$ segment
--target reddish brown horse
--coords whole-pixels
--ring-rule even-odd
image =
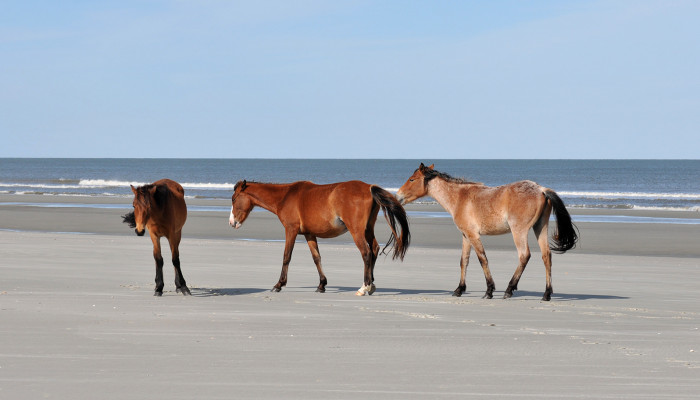
[[[316,238],[332,238],[349,231],[362,256],[364,264],[364,282],[357,295],[372,294],[375,290],[373,270],[379,251],[379,246],[375,237],[374,228],[379,209],[383,210],[392,233],[386,247],[393,245],[393,258],[403,258],[410,241],[410,234],[405,210],[391,194],[382,188],[359,181],[353,181],[322,185],[318,185],[305,181],[283,184],[248,182],[244,180],[235,185],[229,222],[232,227],[239,228],[256,205],[276,214],[285,228],[285,246],[281,276],[271,291],[279,292],[286,284],[288,267],[297,235],[302,234],[306,239],[319,274],[320,282],[316,292],[324,292],[327,281],[322,269],[321,259]]]
[[[532,228],[538,241],[546,271],[546,288],[542,300],[549,301],[553,292],[551,282],[551,259],[548,229],[550,213],[554,210],[557,222],[557,230],[553,237],[551,250],[560,253],[573,249],[578,239],[577,231],[563,202],[555,192],[530,181],[521,181],[498,187],[489,187],[479,183],[465,181],[434,170],[433,165],[426,167],[422,164],[398,191],[397,197],[403,204],[408,203],[427,195],[438,201],[452,216],[455,223],[463,236],[460,283],[452,295],[461,296],[466,290],[465,277],[471,246],[474,248],[485,275],[487,288],[484,298],[492,298],[495,287],[483,246],[480,239],[480,235],[498,235],[512,232],[519,257],[519,264],[504,294],[504,298],[510,298],[516,288],[530,256],[527,233]]]
[[[176,291],[186,295],[191,295],[180,268],[179,249],[179,244],[181,240],[181,232],[187,217],[187,210],[184,198],[184,190],[179,183],[166,179],[162,179],[151,184],[138,187],[130,186],[134,194],[133,206],[135,211],[123,216],[123,222],[134,228],[137,236],[143,236],[147,228],[153,244],[153,254],[156,266],[155,289],[154,296],[162,296],[164,284],[163,275],[163,266],[164,262],[161,253],[160,238],[164,236],[168,239],[172,255],[172,262],[174,267]]]

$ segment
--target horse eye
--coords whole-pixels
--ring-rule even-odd
[[[410,178],[409,181],[412,182],[415,180],[412,178]]]

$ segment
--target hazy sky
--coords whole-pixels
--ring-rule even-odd
[[[215,0],[61,1],[4,0],[0,4],[0,157],[419,158],[700,158],[700,1],[613,1],[467,1],[319,1],[219,1]]]

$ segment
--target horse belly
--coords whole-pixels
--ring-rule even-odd
[[[315,236],[322,238],[331,238],[336,237],[347,232],[347,228],[341,219],[336,217],[329,221],[315,222],[309,221],[300,227],[300,233],[305,234],[312,234]]]
[[[505,234],[511,232],[511,229],[507,221],[503,220],[505,221],[493,222],[481,225],[480,233],[483,235],[500,235]]]

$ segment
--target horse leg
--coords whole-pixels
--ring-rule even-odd
[[[537,226],[535,229],[535,233],[542,255],[542,259],[545,267],[546,279],[546,289],[543,295],[542,301],[550,301],[553,291],[552,287],[551,270],[552,263],[551,262],[551,253],[548,241],[548,232],[547,225],[542,226],[539,230]]]
[[[323,293],[325,292],[325,287],[327,284],[327,279],[322,269],[320,253],[318,247],[317,238],[313,235],[309,234],[305,234],[305,237],[309,246],[313,260],[317,268],[318,274],[319,274],[320,282],[316,292]]]
[[[493,293],[495,289],[495,284],[489,269],[488,262],[483,245],[478,235],[472,233],[468,238],[474,248],[476,254],[479,260],[483,270],[487,286],[486,292],[482,298],[486,298],[490,299],[493,297]]]
[[[176,292],[185,295],[192,295],[188,287],[187,287],[185,279],[182,273],[180,265],[179,252],[179,245],[181,238],[181,232],[178,232],[170,236],[169,240],[172,256],[172,261],[174,269],[175,275],[175,280]]]
[[[380,249],[378,243],[374,234],[373,228],[367,228],[365,232],[365,238],[367,243],[371,245],[371,250],[370,273],[370,280],[372,284],[374,281],[374,269],[378,256]]]
[[[278,282],[274,286],[270,291],[277,292],[281,292],[282,287],[286,286],[287,282],[287,277],[288,269],[298,230],[290,228],[286,228],[285,233],[285,248],[284,252],[282,269],[280,277]]]
[[[163,273],[163,265],[164,263],[161,252],[160,239],[159,237],[152,233],[150,234],[153,245],[153,256],[155,261],[156,271],[155,280],[156,288],[155,286],[154,296],[162,296],[164,286]]]
[[[374,280],[374,269],[378,255],[380,250],[380,246],[378,244],[377,240],[373,236],[372,245],[372,252],[371,273],[371,281],[373,284]]]
[[[467,236],[463,234],[462,252],[460,260],[460,280],[458,286],[453,293],[453,296],[460,297],[466,290],[466,283],[465,279],[466,275],[466,270],[469,262],[469,258],[471,249],[471,243],[467,237]]]
[[[372,261],[373,257],[373,251],[370,247],[370,245],[367,241],[365,235],[361,233],[351,231],[354,241],[360,252],[364,263],[364,277],[363,286],[355,294],[359,296],[369,295],[373,294],[376,288],[373,283]]]
[[[519,258],[519,263],[513,276],[510,281],[503,298],[506,299],[512,297],[513,291],[517,289],[519,281],[529,260],[531,255],[527,239],[528,230],[520,230],[518,231],[513,231],[513,236]]]

